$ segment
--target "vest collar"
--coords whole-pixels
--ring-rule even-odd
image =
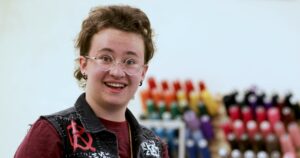
[[[83,126],[87,132],[94,133],[96,133],[106,129],[103,125],[99,120],[99,119],[90,107],[85,98],[86,94],[84,93],[80,95],[75,104],[75,107],[76,111],[79,115],[79,117]],[[133,114],[131,113],[129,109],[126,109],[125,116],[131,127],[133,133],[135,134],[139,133],[140,127],[139,123],[138,122],[135,118]]]

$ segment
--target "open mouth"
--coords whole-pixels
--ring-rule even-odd
[[[126,87],[128,85],[120,83],[119,83],[105,82],[105,85],[111,88],[118,89],[122,89]]]

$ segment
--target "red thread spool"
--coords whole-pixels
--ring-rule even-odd
[[[237,120],[233,122],[233,131],[235,135],[236,135],[239,140],[241,136],[241,135],[246,132],[245,131],[245,130],[243,122],[241,120]]]
[[[240,110],[239,106],[235,105],[231,106],[229,108],[229,114],[231,121],[234,121],[240,119]]]
[[[245,125],[246,123],[247,125],[247,122],[253,119],[253,118],[251,110],[248,106],[244,106],[242,109],[242,117]]]
[[[266,112],[264,107],[260,106],[256,108],[256,119],[258,124],[262,123],[261,122],[266,120]]]

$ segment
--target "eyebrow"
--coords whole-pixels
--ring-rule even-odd
[[[108,48],[104,48],[97,51],[98,52],[107,52],[114,53],[114,51],[112,49]],[[138,56],[136,52],[130,51],[128,51],[127,50],[126,55],[132,55],[137,57]]]

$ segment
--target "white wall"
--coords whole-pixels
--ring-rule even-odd
[[[112,1],[96,0],[92,1],[54,0],[29,0],[25,1],[9,0],[0,0],[0,70],[1,74],[0,117],[1,124],[0,143],[0,157],[12,157],[16,149],[28,130],[28,124],[33,122],[42,114],[49,114],[67,107],[71,106],[81,92],[72,76],[75,55],[74,40],[80,28],[81,23],[91,7],[100,4],[130,4],[141,8],[147,13],[151,20],[156,33],[157,54],[151,63],[148,76],[155,76],[158,80],[165,79],[173,80],[177,78],[184,80],[190,78],[195,81],[202,80],[206,81],[210,89],[213,93],[230,91],[234,88],[243,89],[255,84],[267,91],[275,91],[283,93],[290,89],[299,99],[300,93],[300,20],[300,0],[190,0],[172,1],[134,0]],[[129,105],[136,114],[140,113],[139,96]]]

